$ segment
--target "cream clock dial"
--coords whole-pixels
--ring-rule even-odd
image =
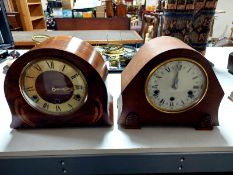
[[[151,106],[161,111],[171,113],[181,112],[191,108],[200,102],[204,96],[207,90],[208,86],[208,78],[206,73],[202,66],[196,62],[190,59],[182,58],[174,58],[164,62],[157,66],[152,70],[147,78],[145,86],[145,93],[147,100]]]
[[[84,104],[87,97],[87,83],[82,73],[78,68],[71,64],[63,60],[51,57],[46,57],[39,59],[37,59],[31,62],[22,70],[19,81],[20,90],[28,104],[34,108],[44,113],[55,115],[62,115],[66,114],[71,113],[77,110]]]

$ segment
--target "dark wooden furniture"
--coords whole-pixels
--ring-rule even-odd
[[[56,29],[59,30],[130,30],[130,18],[124,17],[114,17],[112,18],[56,18],[54,19],[56,23]]]
[[[105,1],[106,7],[106,16],[109,17],[113,17],[114,15],[113,4],[112,0],[107,0]]]
[[[126,17],[127,13],[127,6],[124,4],[117,4],[116,7],[116,16],[121,17]]]
[[[7,17],[10,27],[11,30],[14,31],[22,30],[22,26],[20,18],[20,16],[19,12],[8,12],[7,15]]]

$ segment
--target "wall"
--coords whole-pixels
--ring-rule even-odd
[[[233,0],[218,0],[218,2],[216,10],[223,10],[226,12],[224,13],[216,13],[216,19],[214,21],[213,37],[215,38],[224,37],[229,37],[231,29],[231,27],[233,27],[232,23],[233,21]]]
[[[47,7],[47,0],[41,0],[42,6],[45,11]]]

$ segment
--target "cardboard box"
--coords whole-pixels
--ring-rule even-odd
[[[92,18],[92,12],[83,12],[83,18]]]
[[[62,0],[62,8],[65,9],[73,9],[74,1],[75,0]]]
[[[96,18],[105,18],[105,12],[96,12]]]
[[[101,6],[97,6],[96,9],[96,17],[99,18],[104,18],[105,16],[105,6],[103,5]]]

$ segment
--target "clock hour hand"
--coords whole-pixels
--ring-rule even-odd
[[[173,78],[172,88],[174,89],[178,89],[178,83],[179,77],[178,79],[179,75],[179,71],[180,71],[182,66],[181,62],[178,62],[177,68],[177,72],[176,72],[174,80]]]
[[[72,88],[66,87],[62,88],[58,88],[52,87],[52,92],[60,91],[67,92],[72,92],[74,90]]]
[[[172,86],[173,89],[177,89],[178,87],[178,72],[177,70],[175,77],[173,81]]]

